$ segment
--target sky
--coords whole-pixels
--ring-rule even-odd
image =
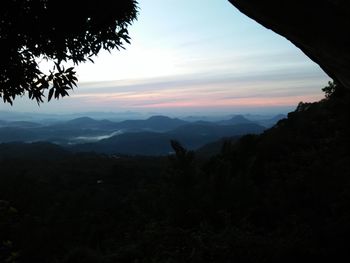
[[[323,97],[321,90],[329,79],[317,65],[286,39],[263,27],[240,12],[226,0],[139,0],[139,17],[129,29],[132,45],[127,45],[125,50],[101,53],[94,59],[95,63],[86,63],[77,67],[78,87],[71,93],[70,97],[38,105],[33,101],[23,98],[16,99],[13,107],[0,103],[0,110],[49,113],[89,112],[93,111],[108,112],[117,112],[128,111],[154,113],[196,115],[223,113],[238,113],[287,112],[294,109],[300,101],[309,102],[318,100]]]

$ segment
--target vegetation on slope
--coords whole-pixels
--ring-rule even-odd
[[[196,160],[194,153],[185,149],[173,140],[174,155],[161,158],[113,158],[98,156],[72,156],[57,161],[1,160],[0,199],[7,200],[0,203],[1,216],[0,220],[1,246],[1,260],[24,262],[257,262],[294,262],[298,260],[335,260],[341,257],[348,257],[350,208],[350,164],[349,146],[350,94],[344,90],[340,92],[332,92],[324,100],[314,103],[300,103],[294,112],[261,135],[247,135],[234,143],[227,141],[222,148],[221,153],[204,162]]]

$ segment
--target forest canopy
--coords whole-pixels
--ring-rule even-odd
[[[0,2],[0,46],[1,50],[0,61],[0,97],[4,102],[11,103],[18,96],[26,96],[41,103],[45,97],[44,91],[49,90],[48,101],[68,95],[68,91],[76,85],[77,78],[73,67],[65,68],[61,65],[70,60],[75,66],[82,62],[92,59],[102,49],[109,51],[116,49],[124,48],[125,43],[131,43],[127,28],[137,17],[137,0],[121,0],[117,1],[109,0],[74,1],[64,0],[5,0]],[[46,60],[52,62],[54,66],[49,73],[44,73],[39,69],[38,60]]]

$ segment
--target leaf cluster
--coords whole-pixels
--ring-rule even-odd
[[[58,98],[68,95],[68,91],[76,85],[76,74],[73,68],[63,69],[62,63],[70,61],[75,65],[92,59],[102,49],[109,51],[116,49],[124,48],[124,43],[130,43],[127,27],[137,18],[137,2],[133,0],[121,0],[117,1],[109,0],[90,0],[85,2],[64,0],[5,0],[0,2],[0,46],[1,50],[0,61],[0,96],[4,102],[12,103],[16,96],[22,96],[28,93],[29,98],[35,100],[39,103],[43,102],[44,91],[51,88],[48,100],[53,97]],[[48,75],[40,70],[38,60],[41,59],[51,61],[55,65]]]
[[[325,86],[322,90],[325,94],[325,98],[328,99],[332,98],[333,97],[340,97],[344,95],[345,95],[346,91],[344,86],[339,83],[335,81],[329,81],[327,86]]]

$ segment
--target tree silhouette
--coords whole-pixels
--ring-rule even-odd
[[[338,97],[344,95],[345,91],[344,92],[345,87],[335,81],[329,81],[327,86],[325,86],[322,90],[325,94],[325,98],[328,99],[332,98],[333,97]]]
[[[92,57],[98,54],[101,49],[110,50],[123,48],[124,43],[129,43],[129,39],[127,27],[137,18],[137,0],[91,0],[86,2],[63,0],[5,0],[0,2],[0,46],[1,50],[0,61],[0,96],[4,102],[12,103],[16,97],[25,95],[39,103],[43,102],[45,90],[49,90],[48,101],[53,97],[57,99],[68,95],[68,91],[76,85],[77,78],[73,67],[66,68],[62,67],[63,62],[72,61],[75,66],[88,60],[92,61]],[[47,75],[39,69],[38,60],[48,60],[54,65]]]

